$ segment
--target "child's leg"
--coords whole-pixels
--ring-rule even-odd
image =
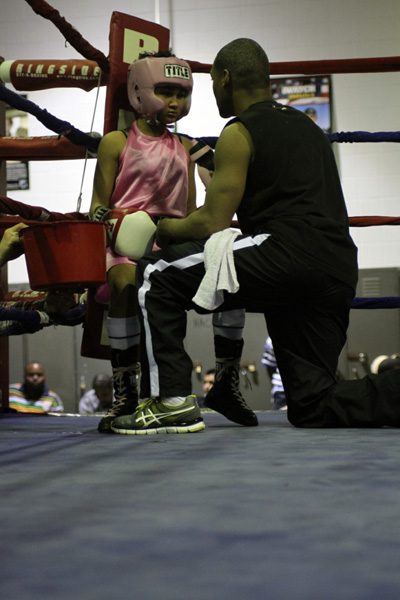
[[[118,416],[133,413],[137,405],[139,397],[140,361],[139,345],[140,341],[140,327],[137,312],[137,298],[135,284],[135,265],[121,264],[111,268],[108,273],[108,281],[110,288],[110,302],[107,320],[107,328],[111,349],[111,360],[115,401],[113,405],[99,423],[99,431],[104,432],[110,431],[111,421]]]

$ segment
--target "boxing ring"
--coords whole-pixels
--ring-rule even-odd
[[[26,92],[45,89],[77,87],[87,92],[103,85],[106,89],[103,134],[128,125],[133,116],[126,92],[126,79],[128,66],[143,51],[169,50],[170,32],[166,27],[119,12],[112,12],[109,33],[109,54],[108,58],[88,42],[59,13],[43,0],[26,0],[36,14],[51,21],[59,30],[69,44],[76,49],[84,59],[62,60],[53,59],[7,60],[0,64],[0,79],[4,83],[11,83],[16,90]],[[100,134],[82,132],[70,124],[0,84],[0,100],[33,115],[56,135],[28,138],[0,137],[0,161],[13,160],[59,160],[90,159],[95,157]],[[400,71],[400,56],[391,57],[287,62],[275,62],[270,65],[272,76],[283,75],[318,75],[395,72]],[[0,194],[0,233],[11,224],[22,220],[29,224],[88,221],[88,214],[81,213],[79,204],[74,212],[66,213],[49,212],[45,207],[27,205]],[[379,132],[355,131],[326,134],[332,143],[399,143],[400,132]],[[352,309],[400,309],[400,297],[369,298],[354,298]],[[8,410],[8,340],[0,337],[0,379],[3,411]],[[349,216],[350,227],[361,227],[394,226],[400,224],[400,217],[374,215],[374,216]],[[1,269],[2,300],[12,300],[16,296],[8,293],[7,266]],[[209,73],[212,65],[187,59],[194,73]],[[87,320],[91,319],[97,305],[92,298]],[[199,138],[213,147],[217,138],[212,137]],[[105,348],[99,350],[98,358],[108,357]]]

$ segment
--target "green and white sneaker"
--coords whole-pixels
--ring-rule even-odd
[[[111,424],[111,430],[115,433],[126,435],[146,435],[162,433],[187,433],[200,432],[206,428],[194,395],[190,395],[185,399],[184,403],[178,406],[168,406],[157,398],[151,398],[141,403],[132,415],[119,417],[113,420]]]

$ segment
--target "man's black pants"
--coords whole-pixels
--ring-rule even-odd
[[[361,380],[335,381],[338,358],[346,340],[350,306],[354,293],[352,288],[330,276],[307,265],[271,236],[263,234],[259,236],[239,235],[233,243],[234,261],[240,288],[236,294],[225,294],[225,301],[216,311],[245,308],[247,312],[262,312],[265,316],[267,328],[272,340],[287,399],[289,422],[298,427],[375,427],[400,425],[400,370],[368,376]],[[150,253],[138,262],[138,296],[142,314],[152,396],[188,396],[191,392],[192,361],[185,351],[184,342],[186,334],[186,311],[193,309],[204,313],[192,301],[204,274],[204,240],[171,245],[164,251]]]

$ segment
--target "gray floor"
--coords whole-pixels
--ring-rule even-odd
[[[296,430],[287,423],[285,413],[259,412],[260,427],[247,429],[230,423],[216,413],[205,413],[206,431],[196,434],[140,437],[97,434],[97,417],[47,417],[0,414],[1,482],[1,544],[0,591],[2,600],[132,600],[167,600],[350,599],[400,599],[400,436],[398,430]]]

